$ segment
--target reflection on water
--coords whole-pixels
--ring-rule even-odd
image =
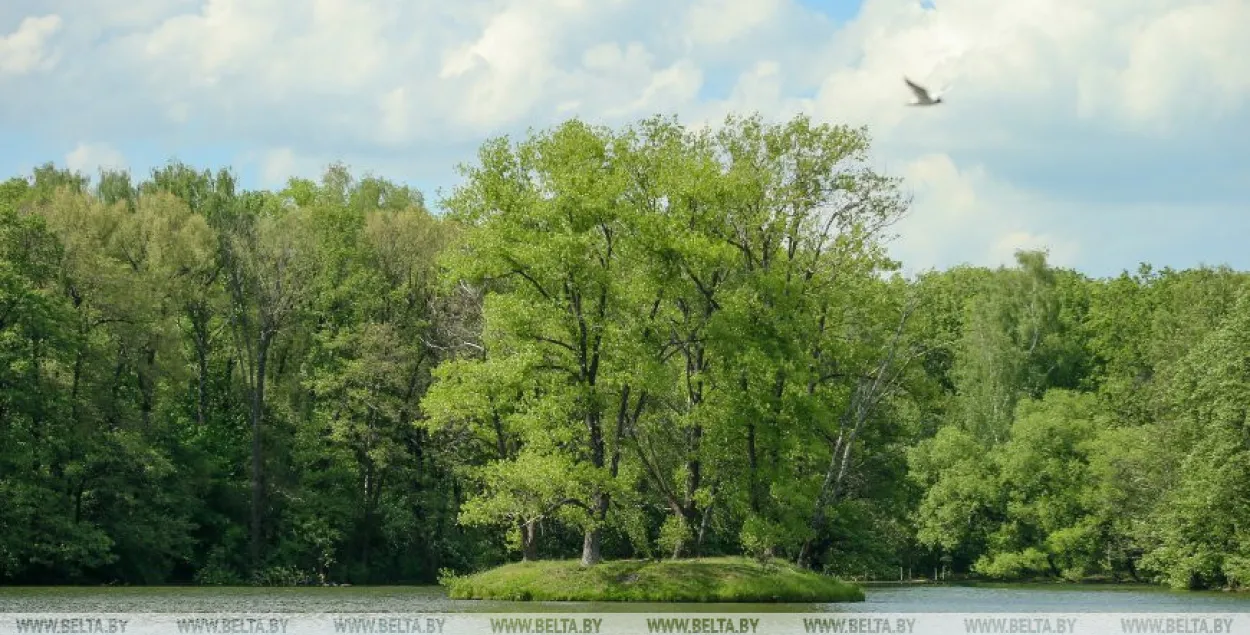
[[[866,601],[858,606],[841,605],[826,610],[868,612],[928,612],[932,613],[1029,612],[1250,612],[1250,595],[1214,592],[1185,592],[1150,586],[1074,585],[997,585],[874,587],[866,588]]]
[[[483,602],[450,600],[437,587],[247,588],[134,588],[56,588],[0,587],[0,611],[13,612],[573,612],[1069,612],[1250,612],[1250,594],[1176,592],[1152,587],[1049,585],[937,585],[933,586],[868,586],[866,602],[845,604],[684,604]]]

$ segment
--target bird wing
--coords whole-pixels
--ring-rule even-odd
[[[909,79],[905,77],[904,79],[906,83],[916,96],[918,100],[924,102],[931,101],[930,95],[926,89],[913,82]]]

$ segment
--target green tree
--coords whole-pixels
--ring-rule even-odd
[[[236,353],[242,362],[244,380],[250,397],[251,456],[250,460],[251,498],[249,529],[250,565],[254,570],[262,564],[264,540],[263,523],[265,515],[264,435],[265,391],[271,350],[279,334],[293,322],[305,307],[316,260],[315,247],[300,209],[284,209],[276,198],[257,194],[241,200],[248,211],[231,228],[225,243],[227,287],[231,296],[230,322]]]
[[[538,382],[547,389],[531,407],[550,414],[542,435],[559,437],[577,463],[589,465],[587,490],[593,493],[581,505],[587,511],[578,521],[585,533],[582,561],[588,566],[599,562],[602,533],[620,460],[623,419],[632,409],[627,360],[617,357],[618,343],[629,335],[627,300],[630,208],[623,199],[624,177],[610,155],[615,142],[612,133],[574,121],[510,147],[504,138],[486,142],[479,157],[480,165],[463,170],[467,181],[445,203],[456,219],[468,227],[462,258],[452,262],[453,275],[479,284],[489,279],[511,278],[506,287],[487,296],[483,312],[488,341],[497,336],[500,343],[537,359],[535,369],[559,379]]]

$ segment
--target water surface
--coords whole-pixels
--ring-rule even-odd
[[[1250,594],[1175,591],[1149,586],[1011,585],[981,585],[867,586],[865,603],[824,604],[685,604],[513,602],[450,600],[439,587],[236,588],[199,587],[0,587],[0,612],[398,612],[788,612],[907,612],[930,613],[1026,612],[1250,612]]]

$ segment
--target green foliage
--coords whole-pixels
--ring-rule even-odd
[[[33,183],[16,178],[0,186],[0,506],[0,579],[7,583],[196,581],[205,584],[286,584],[323,580],[433,580],[439,559],[476,540],[455,526],[457,482],[447,460],[412,428],[419,399],[447,341],[429,327],[431,315],[444,310],[432,289],[434,263],[446,234],[411,192],[374,179],[358,184],[336,172],[326,182],[341,188],[339,198],[323,195],[318,184],[304,207],[258,192],[237,192],[229,172],[211,174],[173,163],[136,186],[123,174],[104,174],[93,190],[78,176],[48,167],[37,169]],[[260,519],[259,561],[247,554],[249,515]],[[318,236],[321,220],[331,218],[336,238]],[[449,542],[432,546],[417,537],[438,532]]]
[[[756,516],[750,516],[743,524],[740,538],[745,552],[761,563],[771,560],[784,544],[788,533],[785,528],[778,523]]]
[[[656,544],[662,553],[672,553],[679,552],[683,546],[692,539],[694,533],[684,517],[679,515],[668,515],[660,528]],[[748,545],[747,553],[753,553]]]
[[[617,561],[590,568],[581,567],[577,561],[552,561],[512,564],[472,575],[455,577],[445,581],[452,598],[536,601],[581,601],[604,602],[631,601],[656,602],[863,602],[863,591],[857,587],[826,576],[799,569],[787,563],[773,561],[766,564],[739,558],[710,558],[669,562]]]
[[[886,253],[885,231],[907,208],[897,180],[869,169],[867,131],[796,118],[777,123],[736,115],[706,130],[658,116],[612,130],[573,120],[518,140],[488,140],[438,217],[426,210],[421,192],[334,165],[319,180],[291,179],[281,191],[243,191],[232,174],[172,163],[141,179],[109,171],[93,179],[47,164],[0,187],[0,583],[271,584],[431,582],[447,571],[475,571],[522,558],[671,558],[671,563],[547,569],[533,562],[500,577],[494,595],[557,597],[548,583],[582,581],[602,597],[801,597],[808,578],[774,564],[775,557],[848,578],[893,578],[901,570],[1004,578],[1133,578],[1195,589],[1250,586],[1249,277],[1226,268],[1151,269],[1099,281],[1051,265],[1043,252],[1020,252],[1010,268],[959,267],[906,280]],[[745,555],[755,560],[700,573],[680,567],[708,555]],[[635,582],[653,574],[675,579],[650,596]],[[729,570],[775,576],[758,588]],[[446,578],[451,587],[471,588],[487,579]]]
[[[257,586],[297,586],[306,581],[309,576],[295,567],[287,566],[274,566],[257,571],[252,578],[252,583]]]
[[[196,571],[193,581],[198,585],[211,586],[238,586],[242,585],[243,579],[235,572],[218,564],[210,564]]]

